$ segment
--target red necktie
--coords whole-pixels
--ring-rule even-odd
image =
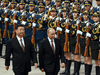
[[[22,48],[25,53],[25,49],[24,46],[22,42],[22,39],[20,39]]]
[[[55,52],[53,42],[53,40],[51,40],[52,45],[52,49],[55,54]]]

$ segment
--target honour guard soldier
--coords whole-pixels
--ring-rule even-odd
[[[39,11],[38,6],[40,5],[38,4],[42,2],[44,6],[46,4],[42,1],[44,0],[37,0],[36,4],[35,2],[36,6],[35,5],[36,8],[35,9],[38,13]]]
[[[95,65],[96,69],[96,74],[94,75],[99,75],[100,69],[99,70],[100,63],[98,59],[99,51],[100,50],[99,46],[99,42],[100,38],[99,39],[100,33],[100,26],[99,17],[99,13],[97,12],[96,11],[93,15],[93,19],[95,23],[91,26],[90,32],[89,32],[85,35],[88,37],[90,37],[91,41],[90,42],[91,50],[91,54],[92,58],[95,62],[96,66]]]
[[[76,38],[77,25],[79,24],[78,18],[78,14],[79,14],[77,9],[74,9],[73,12],[73,18],[70,22],[69,29],[66,29],[66,33],[69,33],[69,41],[70,51],[72,52],[74,60],[74,71],[73,75],[79,75],[80,65],[81,65],[80,52],[80,48],[79,51],[78,55],[75,55],[75,50],[76,40],[77,36]],[[69,59],[71,59],[71,53],[69,56]],[[78,21],[78,22],[77,23],[77,21]]]
[[[9,34],[8,35],[10,36],[8,36],[10,40],[12,38],[12,34],[14,30],[13,24],[14,18],[14,12],[17,10],[15,9],[17,2],[14,0],[12,0],[11,3],[11,10],[8,12],[8,16],[9,20],[8,21],[9,25],[8,23],[9,27],[8,30],[9,28]],[[6,39],[8,39],[7,37]]]
[[[51,4],[51,0],[45,0],[46,2],[45,3],[46,7],[45,8],[45,12],[48,13],[53,5]]]
[[[23,16],[25,14],[21,14],[26,10],[24,10],[25,2],[23,1],[22,0],[19,4],[19,12],[17,14],[18,18],[18,22],[16,23],[21,24],[22,24]]]
[[[50,12],[51,15],[49,16],[48,21],[48,27],[51,28],[55,29],[56,31],[57,23],[57,19],[56,21],[57,16],[57,12],[56,8],[52,7],[51,11]]]
[[[93,16],[92,18],[93,14],[93,10],[92,3],[89,1],[85,1],[84,4],[85,5],[84,10],[85,10],[89,11],[91,20],[93,20]]]
[[[2,25],[1,30],[1,34],[3,38],[2,39],[2,44],[7,44],[7,42],[8,40],[4,39],[8,37],[7,36],[5,37],[3,36],[4,32],[6,36],[8,31],[9,34],[9,31],[6,23],[6,27],[5,25],[5,21],[9,21],[7,20],[9,19],[4,16],[6,15],[8,11],[8,7],[9,1],[7,0],[2,1],[4,2],[3,8],[1,10],[1,27]],[[4,58],[5,58],[5,54],[4,56],[1,57]],[[1,47],[2,49],[2,46]]]
[[[35,15],[35,11],[34,10],[35,6],[33,1],[30,1],[29,4],[29,11],[26,16],[25,21],[22,21],[22,24],[25,25],[25,36],[30,38],[31,40],[32,34],[32,26],[33,18]],[[32,14],[33,14],[33,15],[32,16]]]
[[[61,0],[55,0],[55,7],[58,11],[59,14],[61,11]]]
[[[76,33],[81,35],[80,38],[80,39],[81,53],[83,57],[85,64],[85,75],[91,75],[92,63],[91,54],[91,50],[89,45],[88,48],[89,46],[88,51],[88,55],[85,54],[85,52],[86,48],[85,48],[87,45],[86,41],[87,43],[86,38],[87,27],[90,27],[92,25],[90,24],[94,22],[91,22],[90,18],[89,20],[90,15],[89,17],[89,12],[88,11],[84,11],[83,13],[83,17],[84,21],[82,21],[80,26],[80,30],[76,31],[78,32]]]
[[[36,30],[35,33],[35,42],[37,46],[35,47],[39,46],[40,41],[45,40],[43,39],[47,38],[47,33],[46,35],[47,31],[48,28],[46,24],[44,24],[44,19],[43,18],[45,17],[43,17],[45,13],[44,11],[45,9],[45,4],[42,2],[40,2],[38,6],[39,12],[38,11],[35,17],[35,19],[36,23],[33,24],[33,28],[34,26]]]
[[[60,25],[61,26],[57,27],[57,30],[61,31],[60,32],[60,38],[62,46],[64,49],[65,36],[66,22],[67,18],[69,21],[69,15],[68,17],[69,11],[67,8],[63,8],[62,11],[62,18],[60,18]],[[70,74],[71,59],[68,57],[70,54],[70,52],[66,53],[67,52],[64,53],[65,57],[65,71],[59,74],[71,75]]]
[[[64,8],[70,9],[70,0],[65,0],[64,3],[65,4],[61,7]]]

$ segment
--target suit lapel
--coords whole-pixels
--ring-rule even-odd
[[[57,50],[57,44],[56,39],[54,39],[55,45],[55,54]]]
[[[25,48],[25,53],[26,51],[27,41],[24,36],[24,40]]]
[[[21,46],[20,45],[18,40],[16,36],[15,38],[16,46],[17,44],[19,48],[24,52]]]
[[[47,38],[47,47],[51,50],[52,50],[53,55],[54,53],[50,44],[49,40]],[[54,41],[55,41],[55,40],[54,39]],[[55,46],[56,48],[56,45]],[[55,51],[56,51],[56,50],[55,49]]]

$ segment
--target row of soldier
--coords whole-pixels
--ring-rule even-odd
[[[65,74],[68,75],[70,75],[71,59],[72,61],[71,54],[73,54],[74,62],[74,71],[73,75],[79,75],[79,72],[81,64],[81,60],[80,56],[82,55],[84,59],[85,65],[85,75],[91,75],[92,65],[92,59],[95,60],[96,68],[96,75],[99,75],[100,66],[99,55],[99,39],[100,29],[99,31],[100,25],[99,21],[100,13],[99,15],[100,9],[99,4],[98,5],[98,7],[93,7],[91,1],[88,1],[80,0],[80,3],[78,0],[72,1],[74,0],[67,0],[63,1],[59,0],[55,0],[55,2],[54,2],[50,0],[46,0],[46,3],[42,1],[39,0],[36,2],[37,1],[30,1],[26,3],[22,0],[21,2],[17,2],[14,0],[13,0],[10,2],[7,0],[3,0],[5,1],[1,2],[0,17],[0,51],[2,48],[2,44],[7,44],[7,41],[11,38],[15,37],[15,28],[16,24],[23,24],[25,27],[25,36],[29,37],[36,48],[38,44],[39,47],[39,42],[47,38],[47,29],[49,28],[53,28],[56,30],[56,34],[55,38],[60,38],[61,40],[62,45],[64,48],[65,56],[66,60],[65,64],[66,64],[65,70]],[[96,0],[97,2],[98,3],[100,2],[100,1]],[[41,2],[37,3],[38,1],[39,1]]]

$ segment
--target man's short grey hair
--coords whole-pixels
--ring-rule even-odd
[[[56,31],[52,28],[48,28],[47,33],[48,33],[53,30]]]

